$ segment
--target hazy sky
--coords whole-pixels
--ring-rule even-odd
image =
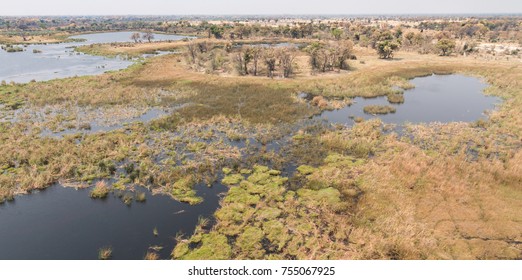
[[[2,0],[0,7],[0,15],[130,15],[175,15],[198,14],[370,14],[427,13],[431,14],[438,13],[522,13],[522,0],[431,0],[427,1],[417,0],[323,0],[316,1],[306,0],[263,0],[259,1],[233,0]]]

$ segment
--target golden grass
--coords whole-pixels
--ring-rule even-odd
[[[53,33],[46,35],[32,35],[26,36],[25,41],[22,36],[16,35],[8,36],[10,35],[0,35],[0,43],[15,44],[37,44],[56,43],[60,43],[66,41],[70,34],[66,33]]]

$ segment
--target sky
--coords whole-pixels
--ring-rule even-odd
[[[2,0],[0,7],[0,15],[6,16],[15,15],[195,15],[221,15],[288,14],[345,14],[349,15],[366,14],[462,14],[522,13],[522,0],[431,0],[427,1],[417,0],[314,0],[263,0],[259,1],[235,0]]]

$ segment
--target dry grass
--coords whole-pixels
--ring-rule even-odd
[[[60,43],[66,41],[70,34],[66,33],[53,33],[46,35],[32,35],[26,36],[25,41],[22,36],[14,35],[11,36],[7,35],[0,35],[0,43],[15,44],[39,44],[56,43]]]

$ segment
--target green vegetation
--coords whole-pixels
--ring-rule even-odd
[[[384,31],[379,34],[374,35],[375,37],[375,42],[376,48],[380,58],[387,59],[392,58],[394,53],[398,50],[401,44],[399,39],[398,38],[394,37],[391,32],[387,31]]]
[[[182,178],[181,178],[176,182],[172,185],[170,193],[175,199],[184,202],[191,204],[196,204],[200,203],[204,200],[197,196],[195,191],[193,189],[194,182],[194,178],[192,175],[188,175]]]
[[[442,56],[447,56],[451,54],[454,50],[456,46],[456,42],[453,40],[445,38],[438,40],[436,47],[440,50]]]

